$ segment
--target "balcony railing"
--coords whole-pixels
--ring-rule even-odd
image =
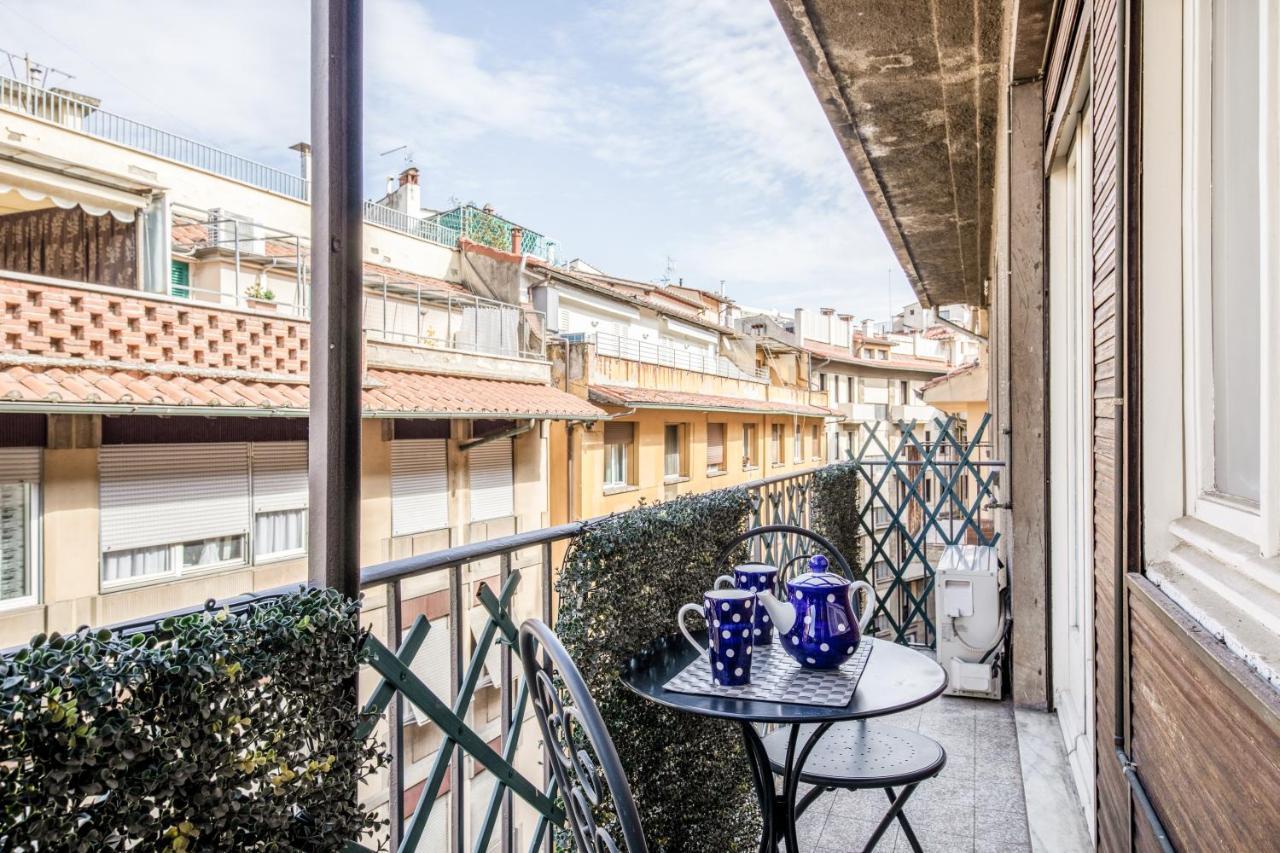
[[[363,328],[373,338],[415,346],[518,358],[545,359],[545,342],[542,336],[545,323],[539,312],[519,306],[465,294],[442,293],[413,282],[400,281],[390,276],[367,276],[365,280],[365,304]]]
[[[367,200],[364,206],[364,217],[366,222],[403,233],[450,248],[457,248],[460,234],[460,230],[435,219],[419,217]]]
[[[463,205],[434,215],[430,221],[469,240],[504,251],[531,255],[553,263],[556,259],[556,243],[543,235],[487,211],[471,205]],[[518,248],[516,240],[518,234]]]
[[[684,350],[665,345],[602,333],[571,333],[562,336],[569,341],[584,341],[595,345],[597,355],[612,357],[647,364],[672,367],[685,370],[730,378],[761,382],[768,382],[768,369],[761,367],[749,372],[741,368],[726,357],[692,350]]]
[[[94,102],[65,93],[37,87],[0,75],[0,107],[23,113],[101,139],[225,177],[272,192],[302,200],[308,198],[308,182],[301,177],[163,130],[99,109]]]

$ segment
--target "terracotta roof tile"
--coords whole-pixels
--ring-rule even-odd
[[[792,414],[810,416],[828,416],[836,414],[825,407],[778,401],[752,400],[743,398],[643,388],[592,385],[588,396],[592,401],[606,405],[646,408],[678,408],[724,410],[760,413]]]
[[[848,364],[895,370],[906,370],[932,372],[941,374],[947,372],[948,366],[944,360],[925,357],[906,356],[891,352],[888,359],[873,359],[860,357],[853,354],[847,349],[816,342],[806,342],[804,348],[812,354],[823,358]]]
[[[245,414],[305,415],[308,407],[308,387],[304,383],[267,378],[234,378],[186,375],[176,372],[119,369],[106,372],[90,367],[69,369],[11,364],[0,368],[0,412],[5,403],[46,406],[50,412],[61,406],[79,404],[202,409],[234,409]],[[588,402],[548,385],[378,369],[368,370],[363,396],[363,410],[371,416],[491,417],[577,419],[598,419],[605,413]]]

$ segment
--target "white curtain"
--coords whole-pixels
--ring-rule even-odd
[[[290,510],[259,513],[255,516],[255,556],[260,557],[268,555],[302,551],[305,546],[305,525],[306,509]]]
[[[103,553],[103,577],[105,581],[112,581],[165,573],[170,571],[170,559],[172,550],[168,545],[155,547],[135,549],[124,551]]]

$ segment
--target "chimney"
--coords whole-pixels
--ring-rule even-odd
[[[397,199],[396,208],[413,216],[419,216],[422,208],[421,201],[420,174],[418,169],[410,165],[399,174],[396,190]]]
[[[851,314],[840,314],[838,316],[840,327],[840,338],[838,342],[833,341],[833,343],[845,349],[852,350],[853,339],[852,332],[854,324],[854,316]]]
[[[513,226],[511,230],[511,252],[518,255],[522,253],[523,237],[523,229],[518,226]]]
[[[795,340],[797,346],[803,346],[805,342],[804,322],[806,313],[804,308],[797,307],[794,312],[794,319],[793,324],[794,328],[793,333]]]
[[[299,152],[300,166],[300,176],[304,183],[304,197],[309,198],[309,193],[307,189],[312,179],[312,148],[307,142],[299,142],[290,147],[290,149]]]
[[[820,312],[826,319],[827,339],[827,343],[833,345],[837,344],[836,331],[837,333],[834,308],[821,308]]]

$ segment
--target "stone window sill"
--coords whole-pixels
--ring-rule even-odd
[[[606,496],[630,492],[639,491],[639,485],[624,484],[622,485],[612,485],[604,487],[603,492]]]
[[[1146,576],[1177,604],[1276,689],[1280,689],[1280,557],[1261,558],[1255,545],[1195,518],[1181,518],[1169,525],[1176,542],[1166,560],[1148,565]]]

